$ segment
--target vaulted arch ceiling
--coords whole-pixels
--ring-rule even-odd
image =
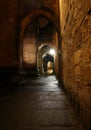
[[[22,21],[20,25],[21,32],[20,30],[22,36],[23,34],[23,33],[27,25],[33,22],[33,20],[40,16],[42,16],[48,19],[53,23],[56,28],[58,33],[60,32],[59,29],[60,29],[59,26],[59,22],[56,16],[55,16],[50,12],[40,9],[32,11],[31,10],[30,14],[27,15]],[[41,26],[42,26],[42,25],[41,24]]]

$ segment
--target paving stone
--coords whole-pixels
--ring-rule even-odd
[[[27,81],[25,85],[26,86],[21,86],[15,93],[8,95],[8,99],[7,96],[2,96],[4,97],[0,98],[0,130],[43,130],[80,130],[82,129],[78,129],[77,121],[75,116],[72,112],[72,110],[69,104],[67,97],[64,93],[62,89],[58,87],[57,82],[57,81],[54,75],[52,76],[44,77],[32,79]],[[51,85],[49,87],[49,81]],[[53,84],[53,89],[52,87]],[[42,87],[41,85],[42,83]]]
[[[59,125],[72,126],[76,125],[75,120],[71,117],[72,116],[67,113],[69,112],[64,109],[64,110],[55,109],[57,110],[41,110],[37,111],[39,110],[35,111],[33,118],[34,118],[34,122],[31,122],[38,125],[40,124],[43,125],[49,125],[53,126],[54,124],[54,126]]]

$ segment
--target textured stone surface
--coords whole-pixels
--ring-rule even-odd
[[[90,4],[91,6],[91,0],[86,1],[84,0],[69,0],[63,1],[65,0],[60,0],[60,11],[61,15],[60,20],[61,20],[62,44],[62,53],[63,69],[63,73],[64,85],[70,94],[73,104],[75,101],[75,108],[79,116],[81,121],[83,122],[85,130],[89,130],[91,126],[90,127],[91,118],[90,120],[91,114],[91,50],[91,12],[90,14],[91,10]],[[82,114],[84,113],[87,113],[87,115]],[[84,120],[88,120],[88,122],[86,121]]]
[[[61,79],[63,75],[63,79],[64,85],[70,96],[70,99],[78,115],[78,116],[83,123],[84,127],[85,130],[87,130],[91,129],[91,0],[60,0],[60,22],[62,42],[61,46],[62,48],[62,60],[61,57],[59,62],[63,61],[62,62],[62,66],[61,64],[59,69],[58,66],[58,57],[56,57],[57,61],[55,70],[57,75],[59,74]],[[26,16],[30,14],[30,11],[32,11],[39,8],[39,12],[36,11],[35,15],[37,15],[37,13],[41,14],[41,9],[44,9],[43,15],[51,19],[53,23],[57,22],[56,26],[58,27],[59,12],[58,11],[58,0],[45,0],[47,1],[40,0],[35,3],[35,0],[26,0],[28,1],[22,0],[7,0],[9,1],[4,0],[0,2],[0,65],[1,69],[0,70],[4,69],[4,72],[10,70],[3,67],[14,67],[18,65],[18,62],[20,54],[19,51],[20,47],[18,42],[19,36],[18,34],[21,28],[17,28],[20,27],[21,22]],[[56,89],[55,87],[49,88],[48,87],[44,88],[40,87],[42,92],[43,91],[47,91],[52,92],[50,91],[55,91],[59,92],[59,88]],[[24,20],[25,24],[23,25],[27,25],[27,19],[29,23],[30,22],[32,18],[33,14],[33,12],[31,16],[32,17],[27,17],[29,18]],[[4,79],[2,74],[1,78],[1,82],[3,80],[9,78],[6,73],[4,73],[5,77]],[[53,104],[48,108],[54,107],[55,102],[53,102]],[[35,55],[36,51],[34,51],[34,60],[33,58],[34,62],[36,57]],[[25,57],[28,57],[30,53],[30,49],[28,54],[28,50],[27,52],[27,56]],[[33,87],[33,92],[37,89]],[[47,103],[45,107],[47,107],[50,102]],[[55,99],[52,95],[51,100]],[[53,17],[51,16],[55,16],[56,14],[57,18]],[[54,46],[58,48],[58,44],[56,45]],[[28,58],[28,62],[30,62],[30,58]],[[59,98],[60,101],[63,97],[61,95],[61,99]],[[21,57],[22,55],[22,49],[21,51]],[[62,75],[61,73],[60,71],[62,71]],[[59,105],[56,106],[59,107]],[[57,129],[57,127],[54,128]],[[63,70],[60,69],[62,68]],[[63,106],[64,108],[64,103]]]
[[[58,9],[59,5],[59,1],[57,0],[50,0],[42,1],[44,0],[39,0],[35,1],[37,0],[33,0],[27,1],[23,0],[21,1],[20,2],[19,8],[20,16],[20,20],[22,17],[23,19],[25,15],[26,16],[29,12],[30,14],[30,11],[37,9],[41,9],[49,11],[49,9],[51,13],[59,18],[59,7]]]
[[[12,94],[9,93],[5,96],[0,97],[0,129],[5,130],[9,129],[10,130],[24,130],[28,129],[35,130],[78,130],[76,129],[81,130],[81,126],[78,122],[73,111],[72,110],[69,104],[67,97],[62,89],[58,87],[58,82],[55,77],[55,76],[51,75],[53,76],[35,78],[29,79],[28,80],[24,86],[22,86],[15,91],[12,92]]]

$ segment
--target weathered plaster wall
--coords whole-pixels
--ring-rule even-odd
[[[37,66],[36,63],[37,65],[37,47],[36,43],[37,45],[36,40],[36,31],[33,24],[31,24],[27,26],[24,32],[23,37],[23,67],[31,68]]]
[[[60,0],[60,23],[61,27],[62,43],[62,52],[63,72],[63,82],[65,87],[71,98],[73,104],[77,112],[79,118],[82,122],[85,130],[90,130],[91,128],[90,124],[91,122],[91,0]]]
[[[36,49],[36,42],[35,38],[34,38],[28,37],[30,38],[25,38],[23,44],[23,66],[26,67],[31,68],[32,66],[36,66],[36,61],[37,63],[36,59],[37,61],[36,54],[37,54]]]
[[[16,28],[17,24],[17,0],[12,0],[14,1],[10,0],[7,1],[5,0],[1,1],[0,2],[0,67],[12,67],[17,65],[17,60],[16,62],[17,56],[17,47],[16,43],[17,39],[17,26]]]

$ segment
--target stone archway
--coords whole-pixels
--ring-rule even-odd
[[[23,63],[22,65],[23,61],[23,36],[24,30],[25,30],[27,25],[30,23],[32,23],[33,19],[34,18],[39,16],[40,15],[44,16],[50,20],[51,21],[52,21],[57,31],[58,35],[58,39],[60,39],[60,30],[58,20],[53,14],[47,11],[40,9],[39,10],[35,10],[31,12],[30,13],[30,14],[25,17],[22,21],[20,25],[19,41],[19,67],[22,72],[23,68]],[[58,43],[59,45],[59,42]]]
[[[44,73],[48,72],[47,73],[50,71],[48,70],[52,70],[53,73],[54,71],[54,66],[53,68],[54,64],[54,57],[52,56],[53,55],[47,54],[43,57],[43,63]],[[48,64],[49,62],[49,66]]]
[[[43,60],[46,54],[50,52],[48,51],[53,47],[51,45],[47,44],[43,44],[39,46],[37,56],[37,69],[39,74],[43,74],[44,72],[43,64]]]

